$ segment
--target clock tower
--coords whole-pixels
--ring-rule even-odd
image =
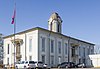
[[[49,25],[48,24],[48,29],[51,31],[61,33],[62,31],[62,20],[60,16],[59,17],[58,13],[54,12],[50,17],[48,21]]]

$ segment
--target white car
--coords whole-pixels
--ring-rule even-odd
[[[27,68],[32,69],[30,68],[35,68],[35,62],[33,61],[21,61],[20,63],[16,64],[16,69],[21,68]]]
[[[23,68],[25,61],[20,61],[22,62],[17,62],[15,65],[15,67],[16,69],[21,68]]]

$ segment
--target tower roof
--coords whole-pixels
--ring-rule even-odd
[[[60,16],[59,17],[58,13],[54,12],[55,13],[51,13],[53,14],[49,17],[53,19],[51,20],[60,20],[62,23],[62,20]]]

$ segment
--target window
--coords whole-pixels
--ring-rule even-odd
[[[32,39],[29,39],[29,52],[33,51],[32,50]]]
[[[54,56],[51,56],[51,63],[53,66],[54,62]]]
[[[58,23],[58,29],[57,27],[59,33],[60,31],[60,25]]]
[[[35,62],[33,61],[29,61],[29,64],[35,64]]]
[[[84,65],[86,61],[84,57],[83,61]]]
[[[9,66],[9,58],[7,58],[7,63]]]
[[[79,63],[81,63],[81,58],[79,58]]]
[[[45,55],[42,55],[42,62],[45,63]]]
[[[81,47],[79,47],[79,56],[81,56]]]
[[[55,52],[54,51],[54,40],[51,40],[51,53]]]
[[[90,45],[87,49],[87,55],[90,55],[91,53],[91,49]]]
[[[72,47],[72,57],[76,56],[75,55],[75,47]]]
[[[90,50],[92,55],[94,53],[94,49],[93,49]]]
[[[58,53],[61,54],[61,42],[59,40],[58,45]]]
[[[20,64],[23,64],[28,62],[22,61],[21,60]]]
[[[61,64],[61,56],[58,57],[59,64]]]
[[[83,55],[85,58],[85,48],[83,48]]]
[[[8,45],[8,55],[9,53],[9,43]]]
[[[45,52],[45,38],[42,38],[42,52]]]
[[[65,43],[65,54],[67,54],[67,43]]]
[[[29,60],[32,60],[32,56],[29,56]]]
[[[90,53],[90,49],[88,47],[87,49],[87,55],[91,54]]]

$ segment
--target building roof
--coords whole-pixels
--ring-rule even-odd
[[[51,31],[40,27],[34,27],[36,28],[32,28],[21,32],[16,33],[16,35],[22,34],[25,33],[36,30],[43,30],[51,33],[51,32],[55,34],[56,34],[67,37],[73,39],[86,43],[93,45],[95,45],[95,44],[85,41],[75,38],[69,36],[56,32]],[[13,34],[10,35],[2,37],[5,39],[11,37],[13,37],[15,35]]]

